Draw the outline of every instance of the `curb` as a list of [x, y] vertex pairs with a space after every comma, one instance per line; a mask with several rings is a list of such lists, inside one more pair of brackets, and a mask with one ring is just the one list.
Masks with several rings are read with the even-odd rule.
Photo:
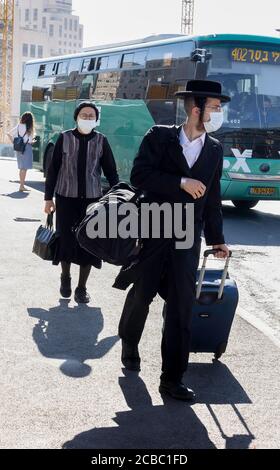
[[258, 330], [271, 340], [279, 349], [280, 347], [280, 340], [275, 333], [275, 331], [261, 320], [257, 318], [253, 315], [247, 312], [242, 308], [238, 308], [237, 313], [239, 316]]

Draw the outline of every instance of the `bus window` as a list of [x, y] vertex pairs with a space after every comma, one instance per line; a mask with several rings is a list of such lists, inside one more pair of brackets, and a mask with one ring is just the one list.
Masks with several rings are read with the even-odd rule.
[[187, 80], [181, 81], [177, 79], [177, 69], [170, 68], [172, 69], [164, 69], [148, 70], [148, 84], [146, 96], [147, 106], [156, 124], [164, 124], [171, 125], [177, 122], [178, 113], [177, 111], [178, 101], [175, 96], [175, 92], [179, 90]]
[[97, 76], [96, 74], [90, 74], [85, 76], [80, 76], [81, 82], [80, 80], [78, 95], [78, 99], [91, 100], [95, 89], [96, 84]]
[[41, 77], [48, 77], [55, 76], [56, 73], [57, 63], [53, 62], [48, 62], [50, 63], [43, 64], [41, 65], [39, 75]]
[[32, 85], [29, 90], [28, 97], [25, 89], [23, 85], [23, 95], [22, 100], [29, 100], [35, 102], [39, 102], [57, 100], [65, 100], [65, 93], [68, 76], [67, 77], [68, 61], [64, 61], [58, 62], [50, 62], [36, 65], [37, 77], [32, 79]]
[[66, 90], [68, 86], [68, 77], [67, 73], [68, 69], [68, 63], [69, 62], [65, 61], [57, 64], [57, 73], [55, 78], [54, 78], [51, 90], [51, 100], [54, 101], [62, 101], [66, 99]]
[[23, 77], [22, 90], [21, 101], [24, 102], [31, 102], [32, 100], [32, 89], [34, 85], [34, 83], [36, 84], [38, 80], [39, 71], [40, 65], [38, 64], [33, 64], [31, 65], [26, 65], [25, 68]]
[[68, 69], [68, 73], [69, 77], [71, 76], [72, 72], [79, 72], [81, 67], [81, 63], [82, 59], [80, 58], [73, 58], [75, 59], [71, 59], [69, 65]]
[[68, 71], [68, 77], [66, 90], [65, 95], [65, 101], [78, 99], [79, 94], [80, 90], [80, 85], [83, 77], [85, 76], [80, 75], [80, 71], [82, 64], [82, 58], [73, 58], [75, 59], [71, 59], [69, 64]]
[[279, 129], [280, 125], [280, 87], [278, 78], [279, 72], [279, 64], [273, 62], [273, 52], [270, 52], [267, 47], [238, 47], [229, 45], [228, 47], [212, 47], [211, 51], [212, 55], [212, 60], [210, 61], [208, 73], [209, 79], [220, 81], [223, 87], [224, 93], [231, 96], [231, 102], [224, 107], [224, 123], [223, 128], [234, 129]]
[[122, 64], [122, 68], [126, 68], [133, 67], [134, 63], [134, 53], [128, 53], [123, 55]]
[[56, 75], [67, 75], [68, 71], [68, 66], [69, 62], [67, 61], [62, 61], [64, 62], [60, 62], [57, 64]]
[[148, 50], [145, 50], [141, 51], [135, 52], [134, 57], [134, 61], [133, 59], [134, 65], [135, 66], [145, 66], [148, 52]]
[[130, 70], [123, 70], [120, 75], [120, 78], [116, 97], [120, 99], [145, 99], [146, 95], [146, 92], [148, 84], [147, 74], [145, 69], [134, 69]]
[[103, 70], [108, 68], [108, 64], [109, 56], [104, 56], [106, 57], [99, 57], [97, 63], [97, 70]]
[[120, 82], [120, 78], [121, 74], [118, 72], [106, 72], [104, 73], [99, 73], [96, 77], [96, 81], [94, 89], [91, 97], [97, 100], [103, 101], [108, 101], [116, 99], [119, 86]]
[[39, 73], [39, 77], [41, 77], [45, 75], [46, 65], [47, 64], [44, 64], [40, 65]]
[[127, 53], [123, 55], [122, 62], [122, 68], [139, 67], [144, 67], [146, 63], [146, 61], [148, 50], [140, 50], [142, 51], [138, 51], [131, 53]]
[[116, 55], [115, 53], [115, 55], [100, 57], [98, 58], [97, 63], [97, 70], [114, 69], [119, 68], [120, 64], [120, 55]]
[[51, 99], [51, 93], [49, 89], [50, 88], [39, 87], [33, 86], [32, 91], [32, 102], [37, 102], [50, 101]]
[[121, 56], [119, 55], [111, 55], [113, 56], [109, 56], [108, 65], [107, 69], [115, 69], [120, 67], [120, 60]]
[[151, 47], [148, 54], [147, 61], [147, 69], [156, 68], [173, 68], [177, 67], [180, 60], [190, 60], [191, 53], [194, 48], [194, 43], [191, 41], [186, 41], [186, 42], [171, 44], [168, 45]]
[[83, 73], [87, 72], [92, 71], [95, 69], [95, 65], [96, 59], [94, 58], [87, 58], [83, 60], [81, 72]]

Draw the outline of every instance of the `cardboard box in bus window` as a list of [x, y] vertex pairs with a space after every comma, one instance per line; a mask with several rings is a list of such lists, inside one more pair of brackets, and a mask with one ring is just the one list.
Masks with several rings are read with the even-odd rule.
[[68, 101], [74, 100], [78, 99], [79, 93], [79, 88], [76, 86], [71, 86], [66, 88], [65, 100]]
[[150, 85], [147, 95], [147, 99], [162, 100], [167, 98], [168, 89], [168, 85], [156, 84], [152, 85]]
[[32, 102], [42, 102], [44, 101], [45, 89], [40, 87], [33, 87], [32, 90]]
[[56, 100], [65, 101], [66, 91], [65, 87], [61, 87], [53, 86], [52, 91], [52, 100]]

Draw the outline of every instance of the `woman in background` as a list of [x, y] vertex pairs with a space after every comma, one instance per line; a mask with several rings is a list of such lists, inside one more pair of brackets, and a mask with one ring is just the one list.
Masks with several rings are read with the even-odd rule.
[[25, 186], [27, 171], [33, 167], [33, 153], [32, 144], [34, 143], [35, 131], [35, 122], [33, 114], [30, 112], [26, 112], [21, 116], [19, 124], [7, 134], [13, 144], [15, 137], [22, 137], [25, 145], [23, 153], [16, 151], [19, 173], [20, 186], [19, 191], [24, 192], [29, 191]]

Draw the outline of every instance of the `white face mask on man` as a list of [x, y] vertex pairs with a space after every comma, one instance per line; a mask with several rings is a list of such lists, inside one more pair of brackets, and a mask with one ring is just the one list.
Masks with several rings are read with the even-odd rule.
[[222, 111], [220, 112], [211, 112], [210, 115], [210, 120], [206, 122], [203, 123], [206, 131], [208, 133], [214, 132], [221, 128], [224, 120], [224, 115]]
[[90, 120], [78, 118], [77, 122], [78, 124], [79, 129], [85, 134], [90, 134], [95, 127], [96, 129], [97, 123], [97, 121], [95, 120]]

